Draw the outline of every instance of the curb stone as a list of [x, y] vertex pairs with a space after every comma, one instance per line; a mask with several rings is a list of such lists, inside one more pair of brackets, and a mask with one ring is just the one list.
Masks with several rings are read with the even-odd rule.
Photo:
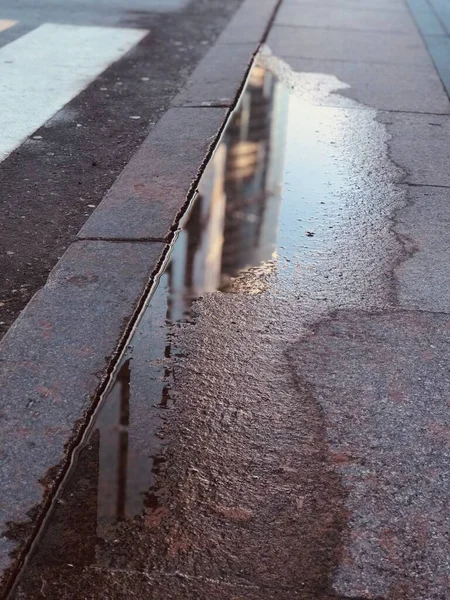
[[110, 359], [134, 312], [163, 250], [164, 244], [136, 243], [114, 243], [102, 241], [82, 241], [72, 244], [50, 274], [47, 284], [36, 294], [4, 337], [0, 346], [0, 424], [3, 443], [0, 456], [0, 482], [2, 493], [0, 499], [0, 581], [5, 585], [8, 574], [17, 564], [17, 556], [28, 543], [28, 538], [42, 508], [55, 486], [81, 423], [88, 418], [97, 389], [107, 371]]
[[185, 203], [192, 184], [197, 177], [199, 169], [208, 153], [226, 117], [226, 108], [173, 108], [168, 110], [155, 126], [151, 134], [135, 154], [97, 208], [91, 215], [78, 234], [79, 239], [134, 239], [167, 240], [176, 215]]

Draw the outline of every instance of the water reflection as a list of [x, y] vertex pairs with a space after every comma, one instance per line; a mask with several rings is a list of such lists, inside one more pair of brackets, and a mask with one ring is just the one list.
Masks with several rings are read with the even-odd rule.
[[[171, 285], [173, 292], [179, 299], [185, 295], [197, 297], [203, 293], [225, 288], [229, 282], [243, 268], [259, 264], [271, 258], [275, 250], [280, 206], [288, 97], [284, 88], [278, 84], [273, 75], [257, 65], [252, 71], [246, 90], [236, 111], [224, 134], [222, 141], [202, 178], [199, 187], [199, 195], [192, 209], [189, 220], [183, 229], [176, 245], [169, 270], [173, 274]], [[175, 320], [181, 316], [175, 313]]]
[[119, 367], [113, 384], [105, 399], [96, 421], [90, 440], [82, 452], [95, 454], [88, 464], [98, 461], [97, 510], [97, 536], [106, 539], [114, 522], [133, 517], [158, 506], [158, 493], [154, 486], [154, 478], [162, 459], [160, 454], [165, 420], [172, 408], [170, 359], [174, 350], [171, 337], [171, 325], [189, 319], [192, 301], [206, 292], [229, 289], [230, 282], [241, 270], [270, 260], [275, 253], [281, 195], [288, 95], [270, 72], [256, 65], [252, 70], [246, 89], [223, 137], [199, 184], [198, 195], [180, 232], [169, 263], [151, 300], [151, 309], [147, 310]]

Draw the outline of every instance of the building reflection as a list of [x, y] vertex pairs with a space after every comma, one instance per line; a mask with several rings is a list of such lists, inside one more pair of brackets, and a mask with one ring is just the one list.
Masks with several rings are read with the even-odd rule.
[[[179, 298], [182, 289], [185, 296], [197, 297], [203, 293], [225, 288], [231, 278], [244, 268], [260, 264], [272, 258], [276, 247], [279, 208], [281, 203], [281, 189], [287, 120], [288, 97], [285, 88], [281, 86], [270, 72], [256, 65], [251, 71], [246, 89], [225, 131], [221, 142], [201, 179], [198, 198], [194, 205], [188, 222], [181, 233], [170, 267], [172, 285]], [[175, 321], [181, 314], [175, 310]]]
[[[288, 94], [270, 72], [256, 65], [252, 70], [244, 93], [200, 182], [196, 201], [174, 247], [170, 262], [140, 323], [98, 415], [89, 441], [82, 450], [67, 489], [80, 489], [79, 480], [88, 481], [89, 499], [84, 502], [85, 510], [94, 511], [97, 525], [93, 551], [95, 555], [96, 540], [114, 536], [114, 523], [138, 515], [158, 507], [158, 491], [155, 487], [155, 478], [163, 461], [161, 428], [172, 406], [170, 361], [174, 352], [171, 336], [171, 327], [174, 323], [189, 319], [192, 301], [208, 291], [226, 290], [231, 278], [247, 267], [258, 265], [273, 258], [276, 247], [287, 117]], [[68, 494], [56, 511], [73, 511], [73, 497], [80, 501], [80, 494]], [[83, 544], [86, 549], [86, 531], [83, 531]], [[71, 532], [71, 540], [76, 539], [76, 532]]]

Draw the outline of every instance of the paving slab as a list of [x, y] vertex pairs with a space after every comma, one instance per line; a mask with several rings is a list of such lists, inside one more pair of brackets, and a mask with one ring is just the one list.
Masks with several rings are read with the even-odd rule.
[[450, 117], [442, 115], [433, 115], [398, 113], [387, 113], [381, 112], [377, 118], [386, 125], [391, 136], [389, 143], [390, 155], [393, 161], [404, 170], [405, 174], [404, 182], [421, 185], [450, 186], [450, 173], [448, 167], [450, 163]]
[[268, 36], [267, 43], [273, 52], [281, 58], [292, 58], [290, 57], [350, 61], [357, 61], [369, 63], [379, 63], [432, 66], [432, 62], [418, 33], [414, 34], [393, 34], [379, 32], [335, 30], [323, 28], [313, 28], [289, 26], [274, 26]]
[[226, 115], [226, 108], [172, 108], [165, 113], [105, 197], [78, 234], [79, 238], [110, 239], [165, 239], [169, 234], [177, 213], [185, 203], [191, 186], [196, 179], [200, 168], [218, 134]]
[[311, 334], [290, 349], [293, 368], [303, 388], [308, 390], [321, 405], [326, 424], [329, 450], [336, 459], [335, 470], [347, 491], [346, 506], [349, 515], [348, 528], [333, 579], [334, 589], [346, 598], [371, 598], [420, 600], [446, 598], [448, 594], [449, 513], [448, 504], [450, 414], [448, 400], [450, 393], [449, 361], [450, 357], [450, 316], [410, 311], [386, 313], [367, 313], [356, 311], [339, 311], [332, 320], [320, 322]]
[[450, 269], [448, 240], [450, 227], [450, 188], [420, 187], [409, 187], [408, 194], [409, 204], [397, 213], [395, 230], [402, 238], [410, 257], [396, 268], [398, 302], [402, 307], [427, 311], [450, 312]]
[[301, 5], [292, 3], [283, 3], [277, 14], [275, 21], [276, 25], [353, 30], [378, 31], [389, 33], [416, 33], [415, 24], [407, 11], [387, 12], [377, 9], [360, 8], [356, 9], [340, 5], [334, 6], [306, 4]]
[[44, 502], [51, 492], [80, 424], [92, 408], [92, 398], [105, 375], [110, 360], [164, 249], [163, 244], [80, 241], [72, 245], [50, 275], [47, 284], [34, 297], [0, 343], [0, 421], [2, 436], [8, 443], [2, 444], [0, 466], [1, 497], [0, 502], [0, 583], [5, 583], [8, 572], [20, 557], [39, 518]]
[[[340, 80], [351, 87], [339, 90], [339, 94], [353, 99], [365, 105], [384, 110], [437, 113], [446, 114], [450, 112], [450, 103], [441, 81], [434, 68], [405, 65], [394, 65], [368, 64], [357, 62], [290, 58], [286, 60], [293, 70], [298, 72], [327, 74], [336, 76]], [[336, 104], [336, 95], [331, 95], [323, 98], [322, 103], [328, 105]]]
[[185, 86], [172, 102], [173, 106], [231, 106], [235, 100], [259, 44], [251, 43], [237, 44], [220, 44], [213, 47], [197, 67]]

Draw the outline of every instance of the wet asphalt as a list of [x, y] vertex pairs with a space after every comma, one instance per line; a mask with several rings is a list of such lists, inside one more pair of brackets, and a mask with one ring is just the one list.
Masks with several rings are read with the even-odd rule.
[[[265, 52], [252, 72], [246, 90], [199, 185], [198, 195], [184, 218], [171, 253], [115, 373], [45, 530], [15, 592], [14, 599], [178, 598], [343, 600], [354, 599], [425, 600], [449, 598], [448, 529], [448, 468], [450, 319], [445, 309], [421, 308], [417, 269], [408, 275], [408, 265], [419, 256], [415, 215], [402, 169], [393, 162], [389, 117], [338, 93], [348, 86], [332, 75], [293, 72], [285, 62]], [[434, 200], [423, 197], [423, 211]]]
[[182, 0], [133, 0], [126, 3], [115, 1], [83, 2], [76, 0], [61, 3], [48, 0], [44, 2], [7, 1], [1, 4], [0, 18], [18, 21], [16, 25], [0, 33], [0, 47], [19, 38], [44, 23], [127, 27], [148, 30], [149, 34], [131, 51], [101, 74], [97, 79], [0, 164], [0, 212], [1, 216], [0, 263], [0, 335], [4, 334], [33, 295], [45, 282], [49, 273], [160, 116], [166, 111], [172, 99], [224, 27], [239, 4], [239, 0], [194, 0], [190, 2]]

